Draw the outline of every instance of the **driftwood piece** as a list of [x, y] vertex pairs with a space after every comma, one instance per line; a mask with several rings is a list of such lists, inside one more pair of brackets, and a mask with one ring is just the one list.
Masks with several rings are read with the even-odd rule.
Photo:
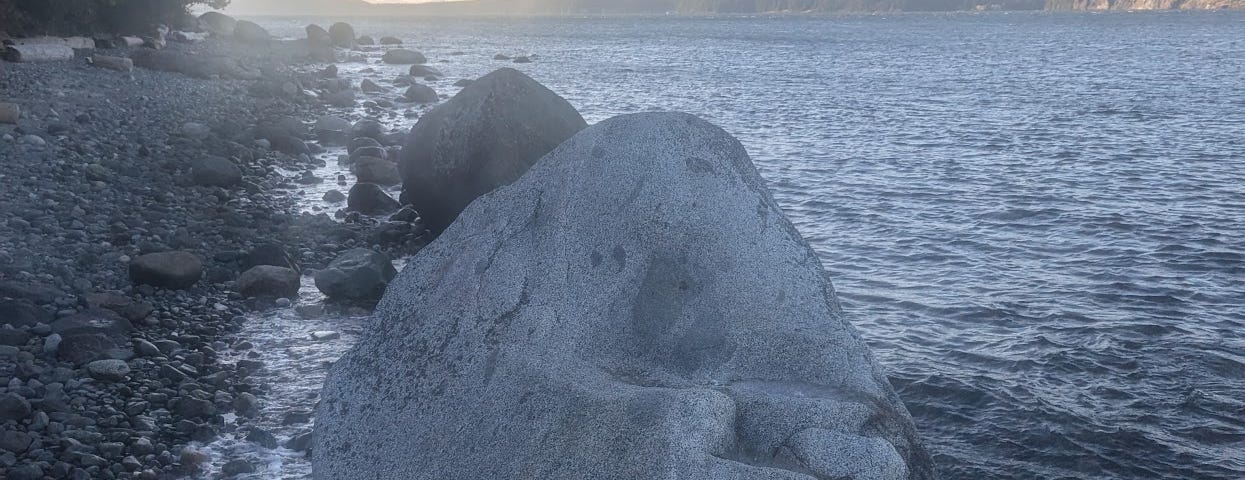
[[129, 58], [118, 57], [99, 55], [94, 55], [91, 59], [90, 63], [97, 67], [123, 72], [132, 72], [134, 65], [133, 61]]
[[6, 60], [14, 62], [35, 62], [58, 61], [70, 60], [74, 58], [74, 50], [68, 46], [56, 44], [24, 44], [18, 45], [8, 45], [4, 52], [4, 56]]

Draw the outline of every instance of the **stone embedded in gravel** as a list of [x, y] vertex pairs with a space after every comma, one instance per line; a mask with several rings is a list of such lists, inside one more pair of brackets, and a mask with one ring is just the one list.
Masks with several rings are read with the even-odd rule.
[[5, 429], [3, 433], [0, 433], [0, 450], [8, 451], [17, 454], [22, 454], [29, 448], [33, 440], [30, 434], [14, 430]]
[[0, 321], [7, 325], [11, 325], [15, 327], [31, 327], [39, 323], [46, 323], [51, 320], [51, 316], [41, 308], [37, 307], [30, 301], [22, 299], [12, 299], [0, 298]]
[[394, 49], [386, 52], [382, 58], [382, 62], [390, 64], [422, 64], [427, 62], [427, 58], [420, 52], [406, 49]]
[[370, 183], [358, 183], [350, 188], [347, 200], [347, 209], [369, 215], [386, 214], [398, 210], [401, 206], [398, 202], [388, 195], [380, 186]]
[[401, 170], [404, 177], [402, 203], [414, 205], [432, 231], [438, 232], [446, 228], [463, 209], [477, 197], [516, 180], [544, 155], [585, 127], [587, 123], [567, 101], [517, 70], [504, 68], [486, 75], [422, 117], [409, 133], [402, 151]]
[[435, 90], [426, 85], [418, 84], [413, 84], [407, 90], [402, 97], [408, 101], [418, 103], [434, 103], [440, 100]]
[[106, 359], [89, 362], [85, 367], [89, 374], [94, 378], [98, 380], [111, 381], [120, 381], [125, 380], [126, 376], [130, 373], [130, 369], [128, 365], [125, 361], [113, 359]]
[[0, 345], [7, 346], [24, 346], [34, 335], [30, 332], [26, 330], [20, 330], [12, 328], [6, 324], [0, 327]]
[[182, 125], [180, 132], [182, 136], [193, 139], [201, 139], [205, 138], [211, 134], [211, 128], [208, 126], [200, 123], [192, 122], [187, 122]]
[[936, 476], [909, 415], [856, 329], [847, 322], [818, 256], [786, 218], [738, 141], [719, 128], [687, 114], [650, 113], [614, 117], [579, 133], [554, 150], [517, 181], [475, 201], [437, 239], [414, 256], [380, 302], [360, 342], [331, 367], [316, 414], [313, 469], [320, 478], [507, 478], [524, 471], [544, 479], [596, 478], [764, 479], [839, 478], [926, 480]]
[[29, 401], [25, 398], [17, 393], [10, 392], [8, 393], [0, 394], [0, 423], [11, 420], [16, 421], [25, 420], [31, 413], [31, 406]]
[[40, 136], [31, 134], [27, 134], [22, 136], [18, 138], [18, 143], [21, 144], [30, 145], [40, 147], [45, 146], [47, 142]]
[[4, 102], [0, 102], [0, 124], [16, 124], [21, 116], [21, 109], [17, 104]]
[[301, 283], [301, 277], [299, 272], [290, 268], [267, 265], [259, 265], [247, 270], [239, 276], [236, 283], [238, 292], [247, 297], [258, 297], [262, 296], [282, 298], [292, 298], [297, 296]]
[[389, 282], [397, 274], [389, 257], [382, 253], [367, 249], [358, 248], [347, 251], [335, 259], [325, 268], [317, 272], [314, 278], [315, 284], [320, 291], [332, 299], [351, 300], [371, 300], [379, 298], [384, 292]]
[[162, 352], [153, 344], [144, 339], [136, 338], [131, 340], [136, 352], [140, 355], [146, 357], [153, 357], [162, 356]]
[[203, 269], [201, 261], [193, 254], [183, 251], [169, 251], [142, 255], [132, 260], [129, 265], [129, 275], [132, 282], [137, 285], [146, 285], [177, 290], [191, 287], [202, 277]]
[[192, 178], [197, 185], [228, 187], [238, 184], [242, 179], [242, 173], [239, 167], [232, 161], [226, 158], [217, 156], [205, 156], [192, 159]]
[[396, 185], [402, 182], [402, 178], [395, 163], [384, 159], [373, 157], [364, 156], [357, 159], [352, 167], [352, 171], [356, 176], [359, 182], [366, 183], [371, 183], [384, 186]]
[[[6, 480], [41, 480], [44, 476], [44, 471], [38, 464], [26, 464], [15, 466], [8, 470]], [[77, 478], [86, 478], [85, 476]]]

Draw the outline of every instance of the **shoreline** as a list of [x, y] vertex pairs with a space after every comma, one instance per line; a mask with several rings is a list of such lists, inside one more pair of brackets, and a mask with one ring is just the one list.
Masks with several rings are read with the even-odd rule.
[[[343, 250], [378, 245], [397, 257], [418, 248], [418, 243], [373, 241], [378, 222], [355, 214], [339, 222], [326, 213], [300, 213], [298, 193], [310, 183], [335, 181], [310, 175], [326, 154], [307, 124], [334, 110], [313, 95], [275, 96], [288, 83], [313, 92], [320, 75], [297, 42], [276, 42], [256, 55], [232, 42], [213, 40], [196, 44], [170, 44], [165, 52], [231, 59], [261, 75], [253, 80], [202, 78], [140, 68], [122, 73], [88, 65], [81, 53], [74, 60], [51, 63], [5, 63], [0, 66], [0, 102], [18, 103], [22, 112], [17, 125], [0, 125], [0, 157], [4, 158], [0, 195], [9, 215], [0, 226], [0, 309], [14, 326], [0, 331], [0, 400], [4, 450], [17, 452], [0, 455], [0, 476], [13, 479], [86, 475], [92, 478], [181, 478], [229, 463], [230, 459], [211, 458], [190, 446], [242, 429], [226, 419], [235, 415], [242, 427], [253, 422], [268, 386], [252, 377], [264, 364], [249, 357], [250, 341], [234, 336], [248, 319], [279, 310], [294, 311], [288, 300], [271, 297], [248, 299], [237, 293], [236, 277], [254, 260], [249, 254], [276, 245], [305, 276], [323, 267]], [[202, 262], [202, 279], [185, 291], [132, 284], [126, 266], [141, 254], [185, 250]], [[195, 184], [192, 166], [203, 157], [226, 157], [239, 164], [242, 180], [228, 187]], [[301, 125], [305, 152], [280, 152], [264, 135], [293, 119]], [[88, 334], [112, 348], [72, 356], [67, 349], [96, 344], [69, 342], [81, 331], [68, 328], [82, 322], [101, 326]], [[364, 312], [352, 304], [325, 303], [330, 316]], [[92, 361], [123, 359], [126, 371], [108, 374]], [[95, 53], [122, 57], [152, 50], [95, 50]]]

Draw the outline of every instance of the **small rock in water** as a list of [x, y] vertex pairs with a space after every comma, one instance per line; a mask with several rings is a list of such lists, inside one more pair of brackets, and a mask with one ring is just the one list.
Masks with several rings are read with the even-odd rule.
[[390, 64], [422, 64], [427, 62], [427, 58], [421, 53], [416, 51], [405, 49], [394, 49], [386, 52], [382, 58], [382, 62]]
[[318, 341], [326, 341], [338, 339], [340, 338], [340, 333], [333, 331], [316, 331], [311, 334], [312, 339]]
[[316, 272], [314, 280], [317, 288], [331, 298], [353, 300], [370, 300], [379, 298], [384, 292], [389, 283], [397, 274], [388, 255], [367, 249], [358, 248], [346, 252], [331, 262], [326, 268]]
[[271, 449], [276, 448], [278, 444], [276, 437], [272, 433], [257, 427], [252, 427], [246, 437], [246, 440], [264, 447]]
[[233, 476], [244, 474], [253, 473], [256, 471], [254, 466], [249, 461], [242, 459], [236, 459], [238, 460], [233, 460], [225, 464], [222, 468], [222, 474]]
[[295, 307], [295, 312], [301, 317], [305, 319], [314, 319], [322, 317], [324, 314], [324, 309], [323, 305], [317, 304], [308, 304]]
[[292, 301], [288, 298], [279, 298], [275, 301], [275, 305], [280, 308], [286, 308], [292, 305]]
[[530, 57], [526, 56], [521, 56], [514, 58], [513, 62], [519, 64], [532, 63], [532, 59]]
[[338, 190], [334, 189], [326, 192], [323, 197], [323, 200], [330, 203], [339, 203], [346, 200], [346, 195]]

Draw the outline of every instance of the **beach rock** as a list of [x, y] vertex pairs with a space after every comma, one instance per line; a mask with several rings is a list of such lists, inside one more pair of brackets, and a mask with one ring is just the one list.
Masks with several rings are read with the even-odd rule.
[[411, 65], [408, 75], [415, 77], [425, 77], [430, 76], [443, 77], [444, 75], [442, 72], [435, 68], [427, 65]]
[[521, 64], [532, 63], [532, 59], [530, 57], [526, 56], [519, 56], [515, 58], [514, 57], [513, 62], [517, 64]]
[[333, 42], [332, 38], [329, 32], [319, 25], [311, 24], [305, 27], [306, 36], [309, 45], [322, 47], [327, 46], [331, 46]]
[[395, 163], [384, 159], [374, 157], [364, 156], [358, 158], [352, 167], [352, 171], [356, 176], [359, 182], [370, 183], [385, 186], [396, 185], [402, 182], [402, 178]]
[[493, 58], [494, 60], [503, 61], [507, 60], [511, 60], [511, 57], [504, 54], [496, 54]]
[[245, 80], [255, 80], [261, 77], [260, 71], [244, 67], [235, 59], [226, 56], [194, 55], [166, 50], [154, 50], [146, 49], [132, 52], [131, 57], [135, 66], [152, 70], [174, 72], [197, 78], [209, 79], [215, 76]]
[[380, 186], [370, 183], [356, 183], [349, 191], [347, 198], [347, 209], [369, 215], [386, 214], [398, 210], [401, 206], [398, 202], [388, 195]]
[[385, 52], [382, 58], [382, 62], [390, 64], [422, 64], [427, 62], [427, 58], [421, 53], [416, 51], [405, 49], [395, 49]]
[[344, 108], [355, 106], [355, 95], [353, 90], [342, 90], [323, 95], [323, 100], [328, 104], [335, 107]]
[[125, 361], [114, 359], [106, 359], [102, 360], [97, 360], [86, 364], [85, 368], [92, 377], [98, 380], [107, 381], [123, 381], [130, 372], [130, 368]]
[[[371, 147], [379, 148], [383, 146], [374, 138], [366, 136], [358, 136], [356, 135], [350, 142], [348, 146], [348, 152], [353, 153], [362, 148]], [[361, 121], [359, 124], [360, 128], [364, 122], [370, 122], [375, 128], [375, 132], [369, 131], [365, 133], [375, 133], [379, 135], [383, 133], [380, 129], [380, 125], [373, 121]], [[353, 134], [357, 131], [360, 133], [364, 133], [362, 128], [350, 132]]]
[[377, 84], [373, 81], [369, 79], [363, 79], [360, 84], [360, 88], [363, 92], [370, 93], [377, 93], [387, 91], [387, 89]]
[[15, 393], [10, 392], [0, 395], [0, 423], [8, 421], [21, 421], [27, 419], [31, 412], [31, 406], [29, 401], [22, 396]]
[[264, 265], [282, 267], [298, 271], [299, 267], [295, 261], [281, 245], [276, 243], [263, 243], [249, 250], [241, 260], [243, 270]]
[[343, 144], [349, 140], [350, 132], [352, 127], [351, 123], [339, 117], [329, 115], [325, 115], [317, 118], [314, 128], [315, 136], [323, 142], [334, 145]]
[[400, 39], [390, 36], [383, 36], [377, 41], [381, 45], [400, 45], [403, 43]]
[[256, 44], [267, 43], [270, 41], [271, 37], [268, 31], [254, 22], [243, 20], [238, 20], [235, 26], [234, 33], [234, 38], [239, 42]]
[[342, 22], [338, 22], [331, 25], [328, 31], [331, 37], [333, 44], [338, 47], [347, 48], [353, 47], [356, 43], [356, 38], [354, 29], [350, 24]]
[[247, 270], [236, 280], [237, 291], [246, 297], [258, 297], [262, 296], [282, 298], [296, 298], [300, 287], [301, 277], [297, 271], [289, 268], [267, 265], [260, 265]]
[[296, 137], [288, 135], [273, 135], [266, 138], [270, 141], [272, 149], [289, 155], [296, 156], [303, 154], [309, 154], [310, 150], [306, 143]]
[[192, 179], [197, 185], [211, 186], [230, 187], [242, 182], [242, 173], [240, 169], [231, 159], [215, 156], [204, 156], [192, 159]]
[[434, 89], [426, 85], [418, 84], [414, 84], [407, 89], [403, 96], [407, 101], [418, 103], [434, 103], [439, 101], [438, 95]]
[[0, 124], [16, 124], [21, 116], [21, 108], [16, 104], [4, 102], [0, 102]]
[[400, 169], [404, 178], [402, 204], [413, 204], [433, 232], [440, 232], [475, 198], [516, 180], [541, 157], [586, 126], [586, 122], [567, 101], [517, 70], [504, 68], [483, 77], [422, 117], [408, 134], [402, 154]]
[[5, 429], [0, 435], [0, 450], [11, 452], [15, 454], [20, 454], [26, 452], [34, 441], [30, 434], [14, 430]]
[[198, 17], [198, 21], [200, 28], [214, 35], [225, 37], [233, 37], [238, 21], [231, 16], [218, 12], [206, 12]]
[[933, 468], [906, 410], [862, 339], [846, 320], [820, 261], [774, 201], [741, 145], [723, 130], [687, 114], [649, 113], [612, 118], [583, 131], [549, 154], [521, 179], [475, 201], [440, 237], [411, 259], [380, 302], [360, 342], [331, 367], [315, 417], [314, 469], [320, 478], [381, 477], [416, 479], [464, 478], [621, 479], [933, 479]]
[[202, 277], [203, 269], [201, 262], [195, 255], [182, 251], [170, 251], [143, 255], [133, 259], [129, 265], [129, 275], [133, 283], [137, 285], [147, 284], [156, 287], [178, 290], [191, 287]]
[[465, 87], [470, 85], [474, 83], [474, 80], [470, 79], [460, 79], [453, 84], [453, 86], [458, 87]]
[[378, 121], [369, 119], [364, 119], [355, 123], [352, 129], [352, 134], [356, 139], [361, 138], [370, 138], [379, 141], [384, 138], [384, 127]]
[[314, 279], [316, 287], [323, 293], [332, 299], [347, 300], [373, 300], [381, 297], [389, 283], [397, 273], [389, 257], [382, 253], [367, 249], [358, 248], [347, 251], [332, 261], [326, 268], [316, 272]]

